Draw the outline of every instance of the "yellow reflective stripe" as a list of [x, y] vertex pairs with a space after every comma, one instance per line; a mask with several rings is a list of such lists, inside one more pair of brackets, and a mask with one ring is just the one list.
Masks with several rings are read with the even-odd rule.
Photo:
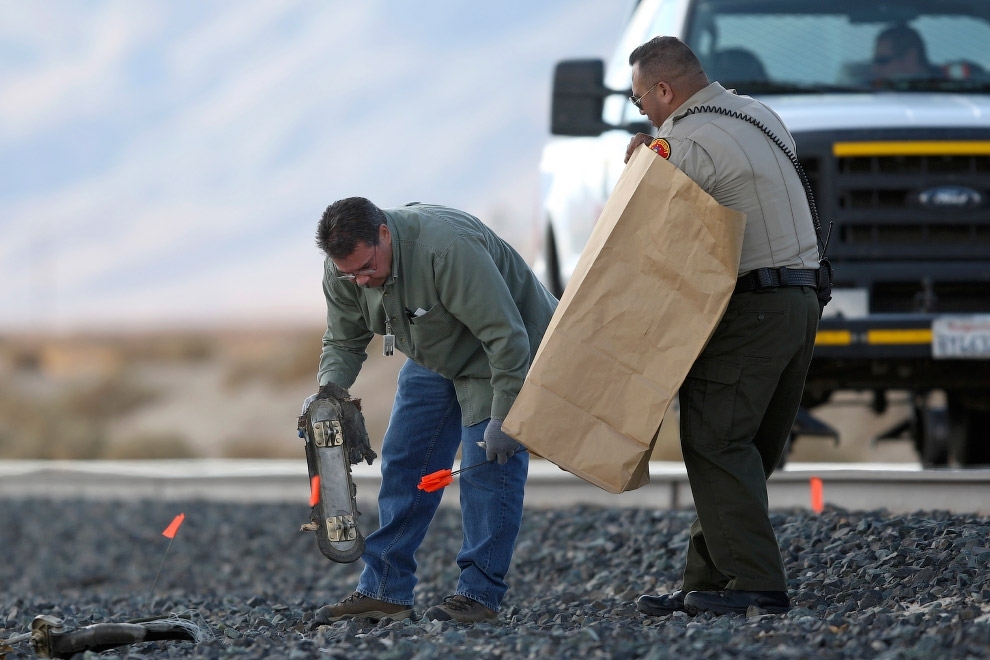
[[914, 155], [990, 155], [990, 141], [912, 141], [908, 142], [838, 142], [833, 144], [833, 154], [837, 157]]
[[932, 331], [929, 329], [911, 329], [909, 330], [869, 330], [867, 333], [867, 343], [872, 344], [930, 344], [932, 341]]
[[819, 330], [816, 337], [816, 345], [826, 345], [830, 346], [849, 345], [852, 343], [852, 332], [845, 330]]
[[[933, 335], [931, 329], [886, 329], [884, 330], [867, 330], [865, 334], [865, 343], [871, 345], [888, 345], [931, 344]], [[856, 343], [864, 343], [861, 334], [855, 343], [853, 332], [846, 330], [818, 330], [815, 344], [821, 346], [847, 346]]]

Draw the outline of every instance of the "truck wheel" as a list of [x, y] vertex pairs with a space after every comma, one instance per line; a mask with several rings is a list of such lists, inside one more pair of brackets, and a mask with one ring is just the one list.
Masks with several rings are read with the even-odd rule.
[[933, 405], [929, 404], [925, 395], [916, 395], [914, 407], [914, 423], [915, 447], [921, 460], [923, 467], [943, 467], [948, 464], [949, 450], [948, 414], [945, 406]]
[[990, 439], [985, 432], [990, 426], [990, 409], [981, 407], [981, 400], [984, 406], [990, 406], [990, 393], [986, 393], [982, 396], [974, 396], [966, 397], [959, 393], [948, 393], [949, 430], [950, 444], [953, 457], [962, 467], [990, 464]]

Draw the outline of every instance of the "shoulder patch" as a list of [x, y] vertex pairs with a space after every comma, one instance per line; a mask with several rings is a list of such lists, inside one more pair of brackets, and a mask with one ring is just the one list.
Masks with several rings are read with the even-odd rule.
[[649, 148], [665, 159], [669, 159], [671, 152], [671, 148], [669, 142], [663, 138], [657, 138], [651, 143]]

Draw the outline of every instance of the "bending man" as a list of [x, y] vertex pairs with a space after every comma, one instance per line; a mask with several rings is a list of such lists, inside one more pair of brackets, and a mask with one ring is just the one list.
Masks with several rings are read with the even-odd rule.
[[417, 579], [415, 555], [436, 512], [442, 493], [416, 489], [422, 476], [451, 466], [460, 446], [464, 465], [491, 462], [459, 477], [464, 541], [456, 560], [461, 571], [455, 593], [425, 611], [429, 619], [468, 622], [496, 619], [507, 585], [505, 580], [521, 521], [528, 456], [517, 442], [501, 431], [501, 424], [518, 392], [557, 304], [519, 254], [475, 217], [453, 208], [415, 203], [386, 211], [359, 197], [338, 200], [327, 208], [317, 229], [317, 244], [326, 256], [323, 286], [329, 312], [319, 371], [319, 383], [349, 388], [357, 377], [373, 335], [381, 334], [388, 355], [390, 345], [408, 357], [399, 374], [397, 392], [381, 452], [382, 484], [378, 499], [381, 528], [368, 536], [362, 558], [365, 565], [355, 592], [340, 602], [320, 609], [317, 616], [330, 621], [353, 616], [400, 619], [411, 616]]

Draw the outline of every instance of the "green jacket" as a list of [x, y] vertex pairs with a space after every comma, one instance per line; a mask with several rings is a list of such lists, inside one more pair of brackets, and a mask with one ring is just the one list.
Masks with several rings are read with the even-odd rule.
[[347, 389], [353, 384], [367, 355], [367, 348], [374, 334], [385, 335], [388, 319], [397, 349], [421, 365], [453, 381], [462, 414], [462, 425], [473, 425], [491, 417], [505, 417], [519, 391], [558, 301], [544, 288], [521, 256], [477, 218], [453, 208], [415, 203], [384, 211], [392, 238], [393, 259], [390, 277], [382, 288], [361, 288], [351, 281], [338, 280], [331, 260], [326, 258], [323, 287], [329, 309], [318, 378], [321, 386], [329, 381]]

